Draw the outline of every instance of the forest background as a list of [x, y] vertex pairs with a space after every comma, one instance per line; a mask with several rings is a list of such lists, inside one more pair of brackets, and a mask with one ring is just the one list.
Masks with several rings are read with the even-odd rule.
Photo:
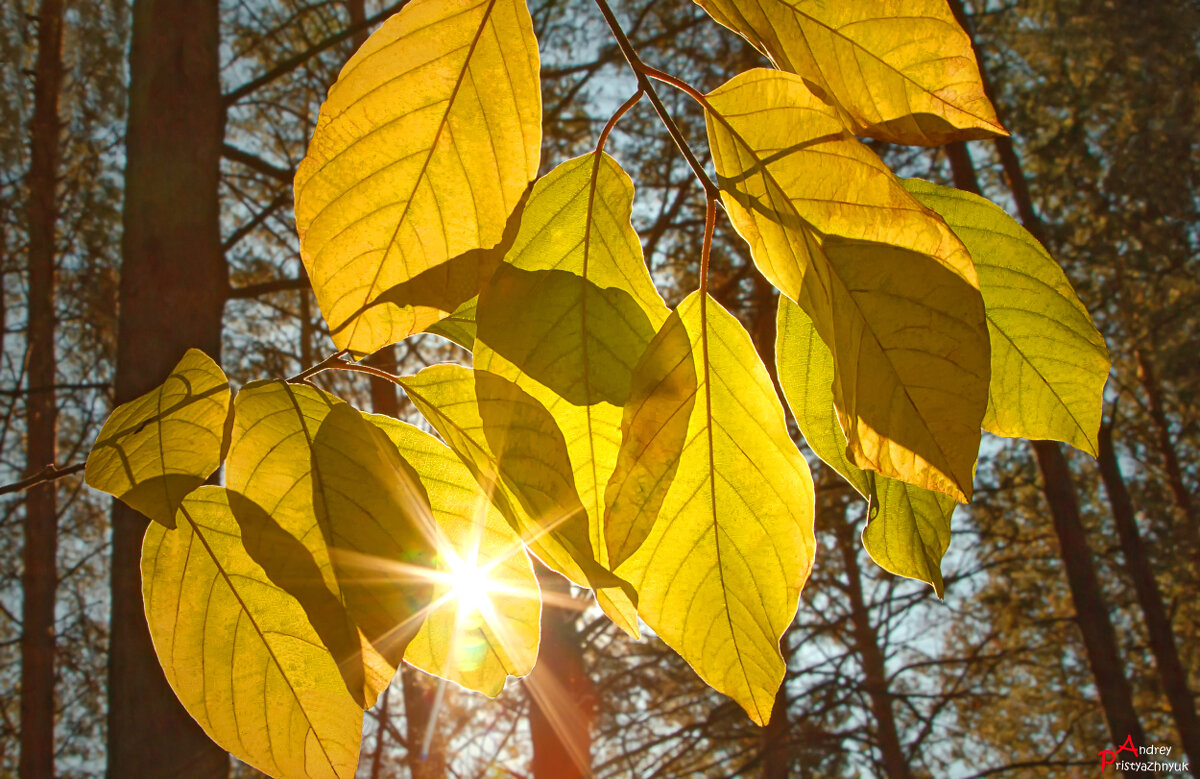
[[[970, 171], [984, 193], [1020, 217], [1061, 263], [1106, 339], [1112, 358], [1098, 461], [1077, 452], [1057, 461], [1024, 442], [985, 437], [972, 504], [956, 510], [942, 601], [928, 585], [883, 573], [862, 550], [863, 504], [816, 459], [818, 562], [782, 644], [789, 668], [768, 728], [758, 728], [653, 637], [630, 643], [577, 591], [578, 609], [546, 608], [538, 676], [556, 680], [560, 694], [550, 702], [513, 683], [495, 702], [407, 671], [368, 717], [360, 776], [561, 776], [551, 756], [564, 750], [589, 756], [581, 773], [607, 776], [1079, 776], [1099, 770], [1099, 754], [1136, 731], [1139, 743], [1169, 746], [1173, 759], [1200, 758], [1195, 692], [1200, 689], [1200, 508], [1197, 503], [1200, 282], [1196, 103], [1200, 95], [1200, 8], [1191, 2], [1032, 0], [955, 2], [1011, 138], [926, 149], [870, 144], [899, 173], [970, 189]], [[188, 345], [216, 353], [234, 383], [297, 373], [334, 350], [301, 267], [292, 212], [292, 181], [326, 90], [349, 55], [379, 22], [404, 5], [350, 0], [196, 2], [8, 0], [0, 8], [0, 270], [4, 274], [0, 366], [0, 484], [81, 462], [112, 406], [157, 384]], [[81, 473], [3, 498], [0, 508], [0, 775], [254, 775], [212, 745], [179, 710], [151, 653], [110, 626], [142, 619], [134, 545], [112, 529], [132, 520], [82, 483]], [[544, 115], [543, 170], [592, 148], [600, 128], [636, 83], [597, 10], [587, 0], [533, 0], [530, 5], [541, 50]], [[702, 189], [644, 102], [621, 121], [607, 147], [637, 183], [634, 217], [654, 279], [673, 306], [695, 287], [706, 206]], [[688, 1], [630, 0], [615, 9], [645, 61], [707, 90], [766, 60]], [[774, 342], [775, 292], [754, 270], [745, 242], [726, 229], [712, 249], [710, 289], [768, 352]], [[139, 102], [194, 129], [135, 191], [126, 186], [126, 163], [155, 131], [131, 122]], [[171, 268], [122, 267], [148, 220], [202, 221], [216, 218], [221, 233], [173, 245]], [[193, 46], [217, 47], [220, 91], [190, 91], [155, 54], [175, 46], [196, 57]], [[393, 386], [339, 373], [319, 381], [361, 407], [413, 418]], [[409, 338], [394, 350], [400, 373], [468, 355], [436, 335]], [[154, 297], [156, 272], [184, 281], [185, 296], [158, 300], [155, 316], [137, 324], [119, 319], [117, 303]], [[685, 96], [663, 92], [668, 108], [706, 166], [703, 117]], [[567, 708], [572, 727], [555, 729]]]

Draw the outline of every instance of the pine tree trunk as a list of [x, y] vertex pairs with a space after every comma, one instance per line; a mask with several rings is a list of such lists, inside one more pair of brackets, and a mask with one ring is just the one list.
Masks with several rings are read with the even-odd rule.
[[882, 753], [883, 775], [891, 779], [911, 779], [912, 774], [901, 744], [892, 703], [892, 696], [887, 679], [885, 659], [880, 648], [878, 634], [870, 619], [863, 595], [861, 570], [858, 563], [859, 541], [850, 524], [841, 518], [835, 518], [838, 535], [838, 546], [842, 554], [845, 569], [855, 648], [861, 662], [865, 688], [869, 699], [874, 720], [877, 745]]
[[[1044, 491], [1053, 521], [1076, 613], [1076, 621], [1082, 633], [1086, 652], [1114, 744], [1122, 744], [1129, 735], [1139, 747], [1147, 743], [1133, 704], [1130, 686], [1125, 676], [1108, 604], [1103, 596], [1082, 522], [1068, 464], [1057, 443], [1034, 440], [1033, 444], [1042, 475]], [[1147, 775], [1136, 772], [1129, 775]]]
[[1133, 505], [1120, 470], [1113, 446], [1111, 425], [1101, 427], [1099, 446], [1099, 465], [1125, 558], [1126, 568], [1133, 582], [1148, 634], [1150, 646], [1183, 748], [1193, 765], [1200, 763], [1200, 728], [1194, 699], [1188, 687], [1188, 676], [1181, 662], [1163, 599], [1139, 534]]
[[534, 779], [581, 779], [591, 776], [590, 764], [591, 726], [594, 715], [594, 691], [592, 682], [586, 671], [580, 637], [576, 627], [578, 612], [561, 604], [570, 597], [568, 584], [561, 576], [538, 566], [538, 577], [544, 595], [541, 623], [541, 642], [536, 666], [524, 683], [530, 699], [530, 727], [533, 750], [532, 773]]
[[[218, 358], [221, 344], [221, 319], [227, 281], [219, 229], [218, 177], [223, 121], [218, 65], [218, 5], [210, 0], [138, 0], [133, 4], [122, 267], [120, 283], [115, 401], [123, 403], [159, 385], [190, 346]], [[143, 611], [139, 566], [141, 544], [148, 520], [117, 502], [113, 510], [112, 599], [109, 677], [108, 774], [111, 779], [208, 778], [229, 775], [229, 756], [207, 737], [177, 701], [160, 668], [151, 643]]]
[[[1043, 490], [1051, 515], [1086, 652], [1114, 744], [1121, 744], [1131, 735], [1137, 745], [1145, 745], [1145, 736], [1133, 705], [1131, 689], [1125, 674], [1108, 605], [1103, 595], [1083, 526], [1067, 460], [1057, 443], [1049, 441], [1032, 441], [1043, 482]], [[1022, 222], [1034, 237], [1045, 244], [1045, 231], [1034, 206], [1030, 190], [1011, 137], [997, 139], [995, 143], [1005, 176]], [[963, 154], [949, 154], [955, 182], [959, 188], [980, 194], [978, 179], [964, 146]], [[965, 30], [972, 31], [960, 0], [950, 0], [952, 11]], [[987, 79], [985, 61], [976, 47], [975, 52], [985, 89], [989, 95], [993, 94]], [[1130, 772], [1133, 776], [1146, 775], [1139, 772]]]
[[1138, 348], [1135, 352], [1139, 380], [1146, 395], [1149, 414], [1154, 425], [1156, 444], [1163, 461], [1172, 495], [1178, 512], [1185, 525], [1185, 531], [1194, 550], [1200, 550], [1200, 518], [1195, 510], [1190, 494], [1184, 482], [1177, 452], [1173, 442], [1162, 399], [1162, 394], [1151, 363], [1144, 349]]
[[[38, 46], [35, 73], [30, 172], [28, 180], [29, 272], [27, 410], [27, 469], [29, 476], [56, 460], [55, 343], [55, 239], [57, 216], [56, 181], [60, 152], [59, 102], [62, 80], [63, 0], [42, 0], [38, 17]], [[40, 779], [54, 775], [55, 632], [54, 619], [57, 576], [57, 515], [55, 483], [51, 482], [29, 489], [25, 499], [21, 657], [21, 740], [19, 770], [22, 779]]]
[[[400, 668], [399, 680], [403, 693], [406, 729], [407, 756], [406, 761], [413, 779], [443, 779], [446, 775], [445, 741], [436, 734], [428, 735], [428, 728], [437, 726], [431, 716], [437, 693], [425, 675], [406, 664]], [[400, 414], [400, 405], [396, 385], [383, 379], [371, 378], [370, 391], [373, 412], [397, 418]], [[395, 347], [389, 346], [372, 355], [366, 362], [390, 373], [397, 372]], [[380, 711], [381, 717], [386, 716], [386, 711]], [[361, 0], [357, 1], [361, 13]]]

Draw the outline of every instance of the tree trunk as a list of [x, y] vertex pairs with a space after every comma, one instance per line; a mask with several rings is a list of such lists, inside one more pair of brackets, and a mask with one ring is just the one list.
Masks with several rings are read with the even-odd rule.
[[843, 517], [834, 518], [838, 535], [838, 546], [841, 552], [845, 569], [855, 647], [862, 666], [865, 687], [875, 722], [877, 744], [882, 754], [884, 775], [891, 779], [911, 779], [912, 774], [900, 740], [887, 678], [885, 660], [879, 645], [878, 634], [870, 619], [863, 595], [861, 573], [858, 561], [859, 544], [851, 525]]
[[[1109, 607], [1103, 595], [1087, 542], [1067, 461], [1057, 443], [1034, 440], [1033, 444], [1043, 479], [1043, 488], [1050, 510], [1076, 612], [1076, 620], [1082, 634], [1086, 651], [1114, 744], [1122, 744], [1130, 735], [1138, 747], [1146, 744], [1145, 736], [1133, 706], [1131, 690], [1124, 673]], [[1135, 772], [1131, 775], [1148, 775]]]
[[[27, 471], [29, 476], [56, 461], [55, 344], [55, 230], [57, 219], [56, 181], [60, 152], [59, 102], [62, 79], [63, 0], [42, 0], [38, 17], [38, 45], [35, 74], [30, 173], [28, 180], [29, 272], [27, 410]], [[23, 609], [21, 643], [21, 737], [19, 773], [23, 779], [50, 777], [54, 775], [55, 653], [55, 611], [57, 532], [56, 486], [52, 481], [30, 489], [26, 495], [23, 558]]]
[[586, 670], [580, 636], [576, 627], [578, 611], [565, 604], [570, 597], [569, 586], [564, 578], [538, 565], [538, 577], [544, 596], [541, 623], [541, 641], [537, 665], [524, 683], [530, 698], [530, 727], [533, 750], [532, 773], [534, 779], [581, 779], [591, 776], [590, 763], [591, 727], [594, 716], [594, 688]]
[[361, 47], [366, 41], [370, 34], [370, 30], [366, 26], [367, 17], [365, 10], [365, 0], [346, 0], [350, 22], [351, 26], [358, 28], [353, 35], [352, 39], [355, 51]]
[[[1102, 592], [1082, 522], [1067, 460], [1057, 443], [1049, 441], [1032, 441], [1043, 482], [1043, 490], [1052, 518], [1086, 652], [1114, 744], [1121, 744], [1131, 735], [1137, 745], [1145, 745], [1145, 736], [1133, 705], [1131, 688], [1125, 676], [1110, 611]], [[1012, 140], [1009, 136], [995, 141], [1006, 179], [1023, 224], [1036, 239], [1045, 244], [1045, 231], [1034, 207], [1031, 194]], [[977, 177], [964, 146], [962, 153], [949, 155], [956, 186], [980, 195]], [[972, 33], [961, 0], [950, 0], [952, 11], [964, 29]], [[979, 49], [974, 49], [987, 94], [993, 94], [986, 75], [985, 62]], [[1146, 775], [1133, 771], [1130, 775]]]
[[1150, 646], [1183, 748], [1194, 766], [1200, 761], [1200, 726], [1194, 700], [1188, 685], [1188, 677], [1179, 657], [1169, 617], [1139, 534], [1132, 502], [1119, 467], [1112, 441], [1112, 426], [1106, 425], [1101, 428], [1099, 446], [1099, 463], [1102, 477], [1112, 510], [1125, 559], [1126, 568], [1133, 582], [1148, 634]]
[[[445, 742], [437, 733], [429, 734], [428, 729], [437, 725], [432, 716], [437, 694], [426, 675], [405, 664], [400, 668], [399, 679], [403, 693], [406, 729], [407, 763], [413, 779], [443, 779], [446, 775]], [[400, 405], [396, 385], [383, 379], [371, 378], [370, 391], [373, 412], [397, 418], [400, 414]], [[397, 372], [395, 346], [389, 346], [375, 353], [365, 362], [391, 373]], [[386, 717], [386, 711], [380, 711], [380, 717]], [[358, 4], [361, 12], [361, 0]]]
[[[769, 722], [760, 732], [760, 752], [762, 756], [761, 779], [787, 779], [791, 775], [790, 722], [788, 714], [787, 675], [785, 671], [785, 677], [775, 695]], [[786, 662], [791, 653], [788, 644], [788, 636], [791, 630], [790, 626], [782, 638], [783, 654]]]
[[433, 678], [404, 663], [400, 672], [405, 704], [407, 755], [406, 761], [413, 779], [443, 779], [447, 775], [445, 741], [439, 731], [430, 732], [430, 728], [437, 728], [437, 723], [432, 713], [439, 706], [438, 698], [446, 689], [439, 683], [433, 683]]
[[[219, 232], [218, 178], [223, 121], [218, 65], [218, 5], [210, 0], [136, 0], [133, 6], [124, 211], [115, 400], [123, 403], [159, 385], [189, 347], [199, 348], [217, 359], [221, 343], [221, 320], [227, 279]], [[176, 700], [158, 664], [144, 619], [139, 572], [140, 548], [148, 520], [118, 502], [113, 508], [112, 597], [109, 677], [108, 774], [112, 779], [171, 777], [217, 777], [229, 774], [229, 757], [212, 743]]]
[[1162, 394], [1151, 363], [1144, 349], [1138, 348], [1135, 352], [1139, 380], [1147, 397], [1149, 414], [1154, 425], [1157, 447], [1163, 460], [1174, 502], [1182, 520], [1185, 524], [1185, 531], [1194, 549], [1200, 549], [1200, 520], [1194, 508], [1190, 494], [1184, 482], [1178, 456], [1171, 434], [1162, 400]]

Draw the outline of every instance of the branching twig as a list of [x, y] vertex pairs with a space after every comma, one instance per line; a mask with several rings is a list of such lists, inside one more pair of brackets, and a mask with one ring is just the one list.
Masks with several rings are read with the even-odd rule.
[[[702, 184], [709, 199], [715, 201], [719, 194], [719, 189], [709, 176], [693, 153], [678, 127], [667, 111], [653, 84], [650, 80], [650, 73], [655, 73], [655, 78], [679, 87], [685, 83], [671, 77], [661, 78], [667, 75], [648, 67], [643, 63], [624, 32], [606, 0], [595, 0], [628, 63], [635, 74], [639, 86], [646, 94], [678, 149], [697, 178]], [[694, 97], [701, 93], [687, 86], [686, 91]]]
[[47, 465], [39, 472], [23, 480], [0, 487], [0, 495], [19, 492], [42, 483], [53, 481], [79, 472], [85, 469], [86, 463], [79, 463], [61, 468], [53, 464]]

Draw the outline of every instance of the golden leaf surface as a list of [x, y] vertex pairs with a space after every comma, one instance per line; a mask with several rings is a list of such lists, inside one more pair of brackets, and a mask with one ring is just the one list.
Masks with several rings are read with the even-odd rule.
[[807, 312], [835, 359], [834, 397], [854, 464], [963, 500], [969, 500], [989, 379], [988, 336], [976, 273], [966, 248], [940, 218], [909, 195], [877, 156], [844, 129], [834, 110], [814, 97], [798, 76], [760, 68], [743, 74], [708, 95], [705, 101], [710, 142], [724, 202], [736, 230], [748, 241], [755, 263], [772, 283]]
[[900, 144], [935, 146], [949, 142], [1007, 135], [985, 93], [970, 38], [957, 22], [945, 0], [696, 0], [715, 20], [743, 36], [781, 69], [801, 76], [819, 96], [835, 105], [844, 124], [856, 134]]
[[336, 663], [311, 626], [300, 602], [272, 581], [244, 544], [245, 518], [261, 515], [261, 510], [246, 498], [216, 486], [203, 486], [182, 501], [174, 531], [151, 523], [143, 544], [141, 566], [146, 617], [153, 643], [165, 676], [186, 710], [216, 743], [250, 765], [276, 777], [353, 777], [357, 765], [363, 712], [347, 690]]
[[335, 344], [361, 356], [427, 328], [474, 296], [498, 263], [503, 251], [489, 251], [503, 240], [510, 221], [538, 168], [541, 136], [541, 103], [537, 44], [525, 0], [413, 0], [375, 32], [346, 64], [321, 109], [308, 151], [297, 172], [295, 183], [296, 218], [303, 261]]

